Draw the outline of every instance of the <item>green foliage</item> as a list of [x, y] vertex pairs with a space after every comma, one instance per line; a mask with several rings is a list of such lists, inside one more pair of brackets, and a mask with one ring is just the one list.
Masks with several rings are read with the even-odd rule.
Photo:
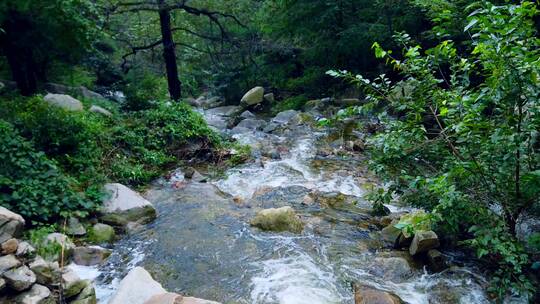
[[75, 181], [62, 173], [55, 162], [46, 157], [43, 152], [37, 152], [30, 142], [21, 137], [11, 124], [0, 119], [0, 163], [0, 204], [28, 219], [40, 221], [51, 221], [71, 212], [91, 210], [95, 207], [91, 200], [74, 190]]
[[417, 231], [427, 231], [432, 230], [433, 215], [425, 212], [421, 210], [410, 213], [402, 215], [398, 223], [393, 225], [398, 229], [402, 230], [403, 235], [407, 238], [413, 237]]
[[123, 107], [127, 110], [133, 111], [144, 110], [152, 108], [160, 101], [167, 100], [168, 92], [166, 79], [162, 77], [158, 77], [147, 72], [133, 71], [128, 75], [126, 84], [124, 87], [124, 92], [126, 96], [126, 101]]
[[276, 102], [272, 108], [273, 113], [278, 113], [282, 111], [289, 110], [301, 110], [305, 104], [308, 100], [307, 96], [301, 95], [297, 95], [299, 96], [293, 96], [286, 99], [282, 101], [276, 101]]
[[465, 243], [477, 251], [478, 256], [498, 265], [492, 290], [501, 299], [507, 292], [528, 294], [533, 288], [524, 272], [529, 260], [514, 235], [517, 218], [536, 204], [540, 195], [540, 151], [539, 147], [540, 109], [538, 102], [538, 88], [540, 84], [540, 42], [537, 38], [533, 18], [538, 15], [537, 3], [524, 1], [519, 4], [496, 6], [487, 2], [474, 7], [465, 29], [472, 39], [466, 51], [459, 51], [453, 41], [447, 40], [425, 51], [406, 34], [397, 35], [397, 41], [404, 46], [403, 53], [395, 56], [376, 43], [373, 47], [376, 56], [383, 59], [402, 75], [402, 81], [393, 83], [385, 74], [373, 80], [343, 71], [329, 71], [331, 76], [342, 76], [363, 87], [370, 102], [353, 112], [362, 113], [379, 109], [378, 118], [385, 123], [385, 130], [372, 137], [368, 143], [372, 148], [373, 167], [379, 174], [395, 180], [395, 186], [389, 190], [404, 193], [401, 198], [434, 212], [438, 228], [466, 239]]
[[377, 190], [373, 190], [368, 194], [367, 199], [373, 202], [373, 206], [371, 214], [375, 216], [384, 216], [389, 214], [390, 212], [384, 204], [389, 204], [392, 200], [392, 193], [386, 191], [382, 188], [378, 188]]
[[62, 248], [61, 244], [54, 242], [45, 242], [46, 237], [51, 233], [56, 232], [57, 227], [54, 225], [42, 225], [28, 231], [28, 233], [30, 242], [35, 246], [36, 254], [48, 260], [53, 260], [60, 256]]

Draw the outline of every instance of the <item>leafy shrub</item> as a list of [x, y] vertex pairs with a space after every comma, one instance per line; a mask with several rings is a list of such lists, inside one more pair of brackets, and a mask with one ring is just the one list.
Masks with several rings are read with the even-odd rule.
[[124, 105], [125, 110], [134, 111], [149, 109], [156, 106], [157, 102], [166, 100], [168, 95], [167, 83], [165, 78], [161, 77], [158, 77], [147, 72], [139, 73], [132, 71], [127, 78], [127, 84], [125, 85], [123, 90], [126, 97]]
[[80, 211], [82, 212], [92, 210], [95, 206], [92, 202], [74, 190], [75, 181], [61, 173], [55, 162], [47, 158], [43, 152], [36, 152], [32, 144], [19, 135], [12, 125], [0, 119], [0, 205], [20, 214], [27, 219], [41, 221], [51, 221], [71, 212]]
[[363, 87], [370, 103], [356, 111], [367, 112], [382, 108], [377, 115], [385, 124], [386, 129], [372, 137], [368, 143], [372, 148], [373, 169], [396, 183], [389, 191], [406, 194], [401, 197], [431, 211], [438, 227], [463, 239], [465, 244], [476, 250], [477, 255], [496, 267], [491, 292], [500, 299], [511, 293], [530, 294], [534, 288], [525, 273], [529, 262], [523, 247], [515, 237], [516, 222], [521, 214], [533, 208], [540, 196], [540, 151], [538, 144], [540, 125], [538, 101], [540, 42], [537, 38], [533, 18], [538, 15], [538, 5], [524, 0], [518, 4], [495, 5], [485, 2], [476, 6], [465, 29], [473, 37], [470, 48], [461, 54], [452, 41], [445, 41], [425, 51], [406, 34], [397, 35], [397, 40], [405, 47], [400, 57], [374, 43], [373, 47], [377, 57], [385, 59], [404, 77], [400, 83], [394, 83], [384, 75], [372, 80], [343, 71], [330, 71], [329, 75], [342, 76]]

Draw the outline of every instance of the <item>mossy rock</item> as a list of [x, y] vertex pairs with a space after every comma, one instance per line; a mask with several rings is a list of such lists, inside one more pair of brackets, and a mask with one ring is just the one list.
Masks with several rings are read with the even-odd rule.
[[251, 225], [259, 228], [263, 230], [281, 232], [285, 231], [289, 231], [295, 233], [301, 233], [303, 229], [304, 224], [296, 214], [294, 210], [291, 207], [287, 206], [286, 207], [265, 209], [258, 212], [254, 219], [251, 221]]
[[113, 227], [111, 226], [106, 224], [98, 223], [93, 226], [90, 230], [89, 234], [88, 239], [91, 243], [99, 244], [106, 243], [110, 243], [114, 241], [116, 235]]

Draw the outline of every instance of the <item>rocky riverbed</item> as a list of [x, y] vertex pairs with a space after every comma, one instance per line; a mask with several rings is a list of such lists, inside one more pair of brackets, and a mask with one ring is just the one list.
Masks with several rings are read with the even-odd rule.
[[[222, 178], [194, 178], [191, 170], [179, 169], [169, 177], [157, 181], [144, 196], [156, 207], [158, 216], [154, 222], [131, 231], [129, 235], [117, 243], [110, 258], [100, 267], [81, 267], [78, 274], [95, 279], [99, 303], [107, 303], [118, 288], [121, 279], [136, 266], [142, 266], [169, 291], [225, 303], [398, 303], [488, 303], [482, 271], [460, 253], [442, 250], [439, 257], [446, 264], [435, 272], [426, 266], [426, 260], [412, 257], [408, 249], [395, 249], [395, 244], [386, 240], [380, 229], [391, 223], [392, 217], [385, 219], [371, 215], [372, 205], [363, 197], [379, 181], [367, 171], [360, 134], [346, 134], [330, 129], [320, 129], [313, 126], [318, 113], [283, 112], [272, 118], [264, 118], [247, 111], [234, 118], [242, 109], [229, 106], [200, 110], [211, 126], [252, 148], [253, 161], [225, 172]], [[411, 210], [399, 206], [387, 205], [394, 215]], [[204, 168], [199, 168], [200, 176], [205, 175]]]

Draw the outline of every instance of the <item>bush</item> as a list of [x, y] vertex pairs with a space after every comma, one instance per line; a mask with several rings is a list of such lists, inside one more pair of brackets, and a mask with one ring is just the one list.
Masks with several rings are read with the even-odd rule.
[[301, 110], [308, 100], [304, 95], [300, 95], [296, 96], [290, 97], [282, 101], [276, 101], [276, 103], [273, 107], [272, 110], [274, 113], [278, 113], [282, 111], [291, 110]]
[[131, 71], [127, 78], [127, 83], [123, 89], [126, 99], [123, 108], [129, 111], [136, 111], [149, 109], [157, 105], [159, 101], [167, 100], [168, 92], [167, 82], [165, 78], [153, 75], [147, 72], [137, 73], [137, 71]]
[[62, 173], [58, 168], [55, 162], [46, 157], [44, 153], [36, 151], [30, 142], [25, 139], [7, 122], [0, 119], [0, 205], [20, 214], [28, 220], [47, 221], [52, 221], [71, 212], [81, 212], [93, 210], [95, 206], [91, 200], [85, 198], [83, 194], [79, 193], [74, 190], [75, 181]]
[[[385, 125], [385, 130], [377, 134], [367, 142], [372, 148], [373, 167], [379, 174], [395, 181], [388, 191], [395, 192], [408, 201], [432, 211], [438, 228], [459, 237], [490, 265], [497, 265], [491, 291], [500, 299], [511, 293], [530, 294], [534, 289], [526, 274], [530, 263], [522, 245], [515, 237], [516, 221], [523, 213], [532, 209], [540, 196], [540, 151], [538, 143], [540, 126], [540, 109], [538, 105], [538, 90], [540, 75], [538, 62], [540, 47], [533, 21], [538, 14], [537, 4], [525, 1], [517, 5], [511, 4], [496, 6], [486, 2], [471, 14], [466, 30], [473, 38], [471, 48], [461, 55], [452, 41], [445, 41], [424, 52], [405, 33], [396, 37], [405, 48], [399, 57], [374, 44], [375, 55], [392, 64], [404, 79], [396, 84], [383, 75], [374, 80], [342, 71], [328, 74], [343, 76], [363, 87], [371, 102], [356, 110], [360, 113], [383, 107], [384, 111], [377, 113]], [[387, 113], [397, 113], [393, 117]]]

